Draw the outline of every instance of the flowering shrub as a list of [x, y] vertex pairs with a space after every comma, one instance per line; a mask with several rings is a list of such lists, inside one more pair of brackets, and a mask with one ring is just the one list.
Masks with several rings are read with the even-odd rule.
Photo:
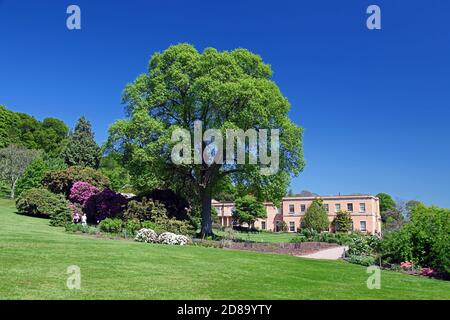
[[156, 243], [158, 240], [158, 236], [154, 230], [143, 228], [138, 231], [136, 237], [135, 236], [135, 241], [149, 243]]
[[160, 234], [158, 238], [158, 242], [162, 244], [177, 245], [184, 245], [188, 243], [190, 239], [185, 236], [181, 235], [177, 235], [173, 233], [167, 232], [163, 232], [165, 233]]
[[95, 223], [99, 222], [107, 218], [113, 218], [115, 217], [125, 210], [128, 201], [124, 196], [109, 189], [106, 189], [92, 196], [86, 201], [85, 206], [85, 210], [87, 214], [89, 220]]
[[403, 261], [405, 262], [401, 262], [400, 267], [404, 270], [411, 270], [413, 266], [413, 263], [409, 261]]
[[185, 245], [189, 242], [189, 238], [183, 235], [177, 235], [177, 240], [179, 245]]
[[69, 199], [72, 203], [77, 203], [83, 206], [84, 206], [88, 199], [92, 196], [100, 192], [100, 190], [96, 187], [86, 182], [80, 181], [76, 181], [71, 188], [70, 192]]
[[42, 181], [43, 186], [44, 186], [54, 193], [62, 193], [69, 197], [70, 191], [74, 183], [78, 181], [83, 181], [88, 183], [102, 190], [109, 187], [110, 182], [108, 178], [96, 170], [95, 169], [76, 166], [74, 166], [63, 170], [59, 170], [46, 173]]
[[424, 268], [422, 269], [420, 274], [423, 276], [425, 276], [432, 277], [436, 275], [436, 271], [431, 268]]

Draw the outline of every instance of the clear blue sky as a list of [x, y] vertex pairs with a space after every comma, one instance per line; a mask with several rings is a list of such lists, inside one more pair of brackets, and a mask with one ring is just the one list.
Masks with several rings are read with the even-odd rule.
[[[209, 46], [224, 50], [244, 47], [260, 55], [273, 66], [275, 80], [292, 105], [291, 118], [304, 128], [304, 148], [307, 165], [303, 174], [292, 182], [293, 191], [306, 189], [320, 194], [388, 192], [398, 199], [414, 199], [450, 208], [450, 1], [443, 0], [413, 1], [363, 1], [263, 1], [259, 0], [210, 1], [186, 0], [120, 1], [80, 0], [30, 1], [0, 0], [0, 103], [15, 111], [28, 113], [39, 119], [49, 116], [61, 118], [72, 127], [81, 114], [91, 119], [99, 144], [106, 139], [108, 126], [115, 120], [124, 116], [121, 95], [124, 86], [146, 70], [150, 55], [175, 43], [190, 42], [200, 51]], [[69, 31], [66, 27], [66, 7], [71, 4], [80, 5], [82, 12], [82, 31]], [[367, 7], [377, 3], [382, 9], [382, 30], [369, 31], [365, 25]]]

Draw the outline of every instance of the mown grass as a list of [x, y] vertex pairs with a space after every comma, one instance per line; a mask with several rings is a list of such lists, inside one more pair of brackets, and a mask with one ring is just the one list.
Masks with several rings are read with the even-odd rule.
[[[366, 285], [367, 277], [366, 268], [339, 261], [317, 261], [282, 255], [268, 254], [189, 246], [185, 247], [143, 244], [131, 241], [102, 239], [66, 233], [62, 228], [49, 227], [47, 220], [17, 215], [12, 202], [0, 199], [0, 299], [450, 299], [450, 283], [442, 281], [383, 271], [380, 290], [369, 290]], [[69, 290], [66, 285], [67, 277], [67, 266], [76, 265], [81, 268], [81, 290]]]

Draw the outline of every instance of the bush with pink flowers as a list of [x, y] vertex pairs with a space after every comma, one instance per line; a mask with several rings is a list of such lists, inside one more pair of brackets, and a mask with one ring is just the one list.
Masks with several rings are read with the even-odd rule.
[[411, 270], [413, 266], [413, 263], [409, 261], [405, 261], [400, 263], [400, 267], [404, 270]]
[[76, 203], [82, 205], [80, 206], [84, 206], [88, 199], [94, 195], [100, 192], [100, 190], [96, 187], [86, 182], [80, 181], [76, 182], [75, 182], [71, 188], [70, 192], [69, 199], [72, 203]]

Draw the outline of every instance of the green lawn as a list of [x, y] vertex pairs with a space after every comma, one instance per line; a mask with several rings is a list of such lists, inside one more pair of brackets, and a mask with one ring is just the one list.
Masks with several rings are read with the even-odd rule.
[[[0, 199], [0, 299], [220, 299], [450, 299], [450, 283], [391, 272], [382, 272], [382, 289], [369, 291], [366, 286], [366, 268], [342, 262], [316, 261], [281, 255], [245, 252], [190, 246], [186, 247], [144, 244], [130, 241], [101, 239], [66, 233], [60, 228], [49, 227], [46, 220], [17, 215], [11, 202]], [[81, 269], [81, 291], [72, 291], [66, 288], [67, 268], [71, 265], [78, 265]]]
[[[236, 232], [237, 239], [255, 242], [279, 243], [287, 243], [297, 236], [297, 233], [284, 233], [262, 232]], [[220, 236], [224, 236], [225, 232], [218, 230], [214, 230], [214, 233]]]

